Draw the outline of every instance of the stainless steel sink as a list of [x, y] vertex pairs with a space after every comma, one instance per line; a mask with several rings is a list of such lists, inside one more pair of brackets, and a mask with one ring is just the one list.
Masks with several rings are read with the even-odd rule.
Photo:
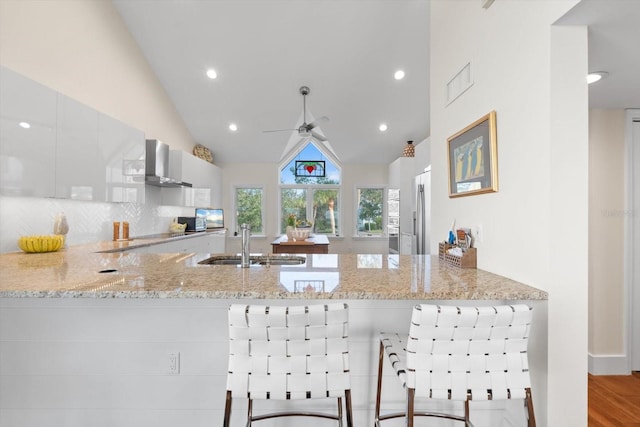
[[[283, 255], [267, 255], [259, 256], [250, 256], [250, 265], [255, 266], [282, 265], [298, 265], [306, 263], [306, 258], [301, 256]], [[241, 256], [229, 255], [216, 255], [198, 262], [198, 264], [209, 265], [240, 265], [241, 261]]]

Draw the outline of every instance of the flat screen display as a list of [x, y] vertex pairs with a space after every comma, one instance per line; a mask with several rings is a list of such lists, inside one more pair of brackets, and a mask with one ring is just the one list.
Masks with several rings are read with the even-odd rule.
[[201, 208], [196, 208], [196, 217], [204, 217], [206, 222], [206, 229], [213, 229], [224, 228], [224, 214], [223, 209]]

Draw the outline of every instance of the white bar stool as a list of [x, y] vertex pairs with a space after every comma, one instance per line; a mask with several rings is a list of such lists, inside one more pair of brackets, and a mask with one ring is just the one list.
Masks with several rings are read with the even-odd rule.
[[[341, 303], [335, 304], [287, 307], [233, 304], [229, 309], [229, 362], [224, 420], [223, 427], [229, 427], [232, 402], [233, 398], [248, 398], [247, 427], [251, 426], [252, 422], [276, 417], [293, 416], [319, 417], [335, 420], [342, 427], [343, 417], [342, 398], [345, 398], [347, 426], [353, 427], [350, 382], [348, 343], [348, 305]], [[252, 415], [253, 399], [293, 400], [318, 398], [337, 398], [337, 414], [299, 411], [276, 412], [260, 415]]]
[[[406, 416], [406, 427], [413, 427], [414, 416], [429, 416], [463, 421], [466, 426], [474, 427], [469, 418], [469, 400], [524, 399], [528, 426], [536, 426], [531, 394], [527, 352], [528, 339], [532, 315], [530, 307], [524, 304], [487, 307], [459, 307], [422, 304], [414, 307], [408, 337], [381, 332], [375, 413], [375, 426], [380, 427], [380, 421]], [[407, 392], [406, 411], [380, 415], [383, 362], [385, 353]], [[464, 402], [464, 416], [431, 412], [415, 412], [414, 398], [440, 399]]]

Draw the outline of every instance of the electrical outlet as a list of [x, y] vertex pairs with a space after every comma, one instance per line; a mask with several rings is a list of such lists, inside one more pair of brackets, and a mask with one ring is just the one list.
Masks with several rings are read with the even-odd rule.
[[483, 241], [484, 237], [483, 226], [480, 224], [476, 226], [475, 233], [475, 238], [478, 243], [480, 243]]
[[180, 372], [180, 353], [178, 352], [176, 353], [169, 353], [168, 356], [168, 373], [171, 374], [179, 374]]

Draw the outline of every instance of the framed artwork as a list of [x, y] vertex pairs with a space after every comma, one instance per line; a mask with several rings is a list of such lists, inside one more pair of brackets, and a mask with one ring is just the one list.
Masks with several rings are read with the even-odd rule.
[[295, 160], [295, 177], [325, 177], [325, 161], [301, 161]]
[[448, 149], [449, 175], [449, 198], [480, 194], [498, 191], [497, 148], [496, 112], [492, 111], [447, 139]]

